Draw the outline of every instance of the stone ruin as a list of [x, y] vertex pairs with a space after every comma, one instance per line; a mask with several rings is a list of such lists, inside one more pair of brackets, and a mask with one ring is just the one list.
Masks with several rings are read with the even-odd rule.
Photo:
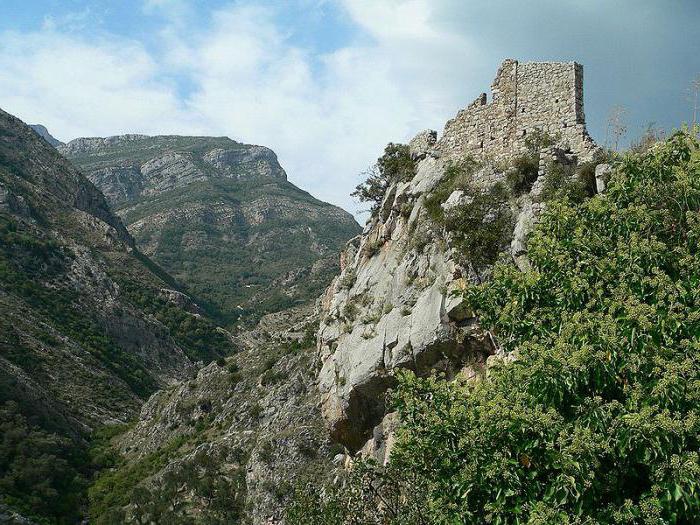
[[[395, 371], [406, 367], [424, 375], [438, 369], [450, 376], [476, 377], [498, 351], [454, 291], [462, 289], [472, 277], [457, 262], [448, 237], [431, 230], [425, 200], [443, 179], [447, 166], [468, 156], [483, 162], [473, 180], [484, 187], [506, 178], [508, 162], [527, 150], [526, 139], [538, 130], [552, 136], [556, 143], [540, 151], [540, 172], [530, 191], [518, 197], [513, 210], [516, 219], [511, 244], [511, 256], [521, 269], [528, 265], [526, 240], [543, 207], [541, 191], [548, 167], [554, 163], [572, 166], [595, 159], [597, 147], [586, 131], [583, 107], [583, 70], [578, 63], [523, 63], [507, 59], [501, 66], [492, 87], [492, 101], [484, 93], [447, 123], [440, 139], [435, 131], [420, 132], [408, 145], [416, 164], [416, 174], [411, 181], [398, 182], [389, 187], [376, 214], [369, 220], [362, 235], [350, 241], [341, 257], [341, 273], [322, 296], [318, 346], [321, 369], [318, 376], [322, 413], [332, 437], [347, 446], [351, 452], [359, 450], [384, 462], [390, 448], [396, 417], [386, 413], [384, 395], [395, 383]], [[443, 205], [459, 206], [464, 192], [455, 191]]]
[[514, 156], [525, 149], [528, 135], [538, 130], [557, 138], [557, 144], [580, 159], [588, 157], [596, 147], [586, 130], [583, 102], [583, 67], [577, 63], [543, 62], [523, 63], [510, 59], [503, 62], [492, 85], [492, 99], [489, 103], [484, 92], [466, 108], [458, 112], [456, 117], [447, 122], [443, 135], [436, 145], [437, 152], [449, 160], [470, 155], [478, 159], [486, 157], [497, 160]]

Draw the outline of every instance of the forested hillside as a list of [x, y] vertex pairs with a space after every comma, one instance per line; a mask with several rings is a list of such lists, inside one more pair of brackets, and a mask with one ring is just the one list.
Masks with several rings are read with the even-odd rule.
[[23, 122], [0, 110], [0, 328], [0, 502], [30, 516], [37, 516], [61, 523], [74, 523], [85, 511], [87, 485], [101, 460], [89, 456], [87, 450], [95, 429], [128, 422], [136, 415], [141, 404], [157, 389], [193, 374], [199, 361], [207, 362], [234, 351], [229, 337], [207, 318], [196, 313], [194, 301], [178, 291], [178, 283], [134, 247], [134, 242], [118, 218], [112, 214], [101, 192]]

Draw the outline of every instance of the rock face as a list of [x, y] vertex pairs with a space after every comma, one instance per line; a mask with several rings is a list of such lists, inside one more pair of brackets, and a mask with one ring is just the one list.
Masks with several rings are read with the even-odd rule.
[[112, 207], [123, 220], [140, 248], [207, 302], [209, 309], [225, 323], [232, 324], [240, 318], [254, 319], [267, 312], [275, 311], [316, 298], [337, 272], [337, 253], [345, 242], [361, 230], [350, 214], [336, 207], [319, 201], [289, 182], [274, 153], [268, 148], [238, 143], [227, 138], [125, 135], [116, 137], [76, 139], [58, 149], [83, 170], [94, 184], [104, 192]]
[[[332, 458], [339, 452], [330, 443], [320, 414], [313, 362], [315, 355], [311, 334], [318, 321], [309, 305], [265, 316], [256, 329], [240, 335], [241, 352], [223, 362], [213, 363], [199, 371], [196, 377], [156, 393], [144, 406], [134, 427], [116, 441], [126, 461], [122, 469], [146, 468], [123, 507], [112, 509], [114, 522], [148, 522], [149, 518], [164, 523], [246, 523], [261, 525], [282, 523], [285, 508], [297, 482], [310, 479], [321, 481], [333, 474]], [[152, 457], [162, 457], [161, 463], [151, 462]]]
[[[92, 429], [106, 424], [124, 422], [134, 417], [145, 400], [154, 390], [191, 376], [198, 360], [210, 360], [233, 349], [229, 339], [215, 330], [214, 324], [158, 297], [160, 288], [175, 289], [178, 283], [135, 249], [133, 240], [119, 218], [112, 213], [99, 190], [23, 122], [0, 110], [0, 408], [11, 406], [13, 414], [27, 419], [29, 426], [68, 439], [80, 450]], [[201, 330], [203, 340], [195, 341], [181, 330], [186, 325]], [[13, 497], [12, 484], [3, 479], [3, 488]], [[24, 495], [32, 490], [24, 486]]]
[[[502, 64], [493, 87], [493, 101], [489, 104], [484, 94], [450, 121], [438, 141], [435, 132], [423, 132], [410, 142], [411, 156], [419, 163], [413, 180], [390, 185], [377, 214], [369, 220], [362, 234], [349, 242], [341, 256], [341, 273], [328, 288], [322, 300], [323, 315], [318, 334], [318, 348], [322, 365], [319, 374], [322, 412], [333, 438], [355, 450], [364, 446], [366, 452], [383, 457], [386, 428], [384, 394], [395, 382], [396, 369], [408, 368], [423, 374], [435, 369], [451, 374], [476, 374], [496, 348], [491, 338], [480, 330], [476, 319], [455, 293], [477, 277], [459, 264], [450, 238], [440, 226], [431, 222], [425, 200], [443, 181], [446, 167], [467, 157], [483, 161], [473, 180], [483, 189], [505, 180], [508, 161], [524, 151], [527, 133], [539, 129], [557, 137], [556, 144], [541, 153], [540, 174], [530, 190], [512, 202], [515, 220], [511, 252], [519, 265], [527, 266], [526, 239], [543, 205], [540, 197], [549, 161], [578, 163], [592, 158], [596, 148], [586, 132], [583, 111], [581, 66], [573, 63], [545, 63], [523, 64], [509, 59]], [[443, 203], [443, 210], [468, 205], [472, 197], [458, 190]], [[372, 428], [378, 426], [372, 439]]]
[[38, 124], [32, 124], [34, 125], [29, 125], [33, 130], [47, 142], [52, 146], [57, 147], [64, 144], [62, 142], [52, 136], [49, 132], [45, 126]]

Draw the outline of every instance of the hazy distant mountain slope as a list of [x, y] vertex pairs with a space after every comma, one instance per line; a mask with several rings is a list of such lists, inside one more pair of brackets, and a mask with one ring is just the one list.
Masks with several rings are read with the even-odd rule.
[[360, 227], [347, 212], [318, 200], [288, 182], [275, 154], [267, 148], [238, 143], [227, 138], [125, 135], [116, 137], [76, 139], [58, 149], [72, 161], [103, 191], [113, 208], [122, 218], [142, 250], [209, 303], [210, 309], [230, 324], [240, 317], [251, 318], [317, 297], [337, 271], [337, 254], [348, 239], [359, 233]]
[[177, 303], [194, 309], [167, 274], [134, 249], [134, 241], [97, 188], [24, 123], [0, 110], [0, 426], [4, 440], [0, 442], [0, 502], [43, 516], [76, 514], [88, 463], [84, 453], [85, 439], [92, 428], [108, 423], [131, 420], [144, 400], [158, 387], [191, 376], [195, 359], [208, 361], [231, 350], [229, 339], [215, 330], [213, 323], [185, 311]]
[[49, 132], [45, 126], [38, 124], [30, 124], [29, 126], [38, 134], [48, 142], [51, 146], [57, 147], [64, 144], [64, 143], [52, 136]]

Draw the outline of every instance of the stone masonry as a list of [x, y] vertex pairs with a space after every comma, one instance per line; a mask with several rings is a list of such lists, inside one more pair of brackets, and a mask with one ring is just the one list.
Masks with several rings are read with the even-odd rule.
[[510, 59], [503, 62], [492, 85], [492, 99], [489, 103], [484, 92], [466, 108], [460, 111], [455, 118], [447, 122], [444, 133], [435, 147], [441, 156], [451, 159], [468, 155], [478, 158], [490, 157], [496, 160], [513, 156], [525, 148], [525, 142], [529, 134], [539, 130], [558, 138], [557, 143], [569, 149], [580, 158], [587, 158], [596, 147], [586, 130], [583, 106], [583, 67], [576, 63], [543, 62], [523, 63]]

